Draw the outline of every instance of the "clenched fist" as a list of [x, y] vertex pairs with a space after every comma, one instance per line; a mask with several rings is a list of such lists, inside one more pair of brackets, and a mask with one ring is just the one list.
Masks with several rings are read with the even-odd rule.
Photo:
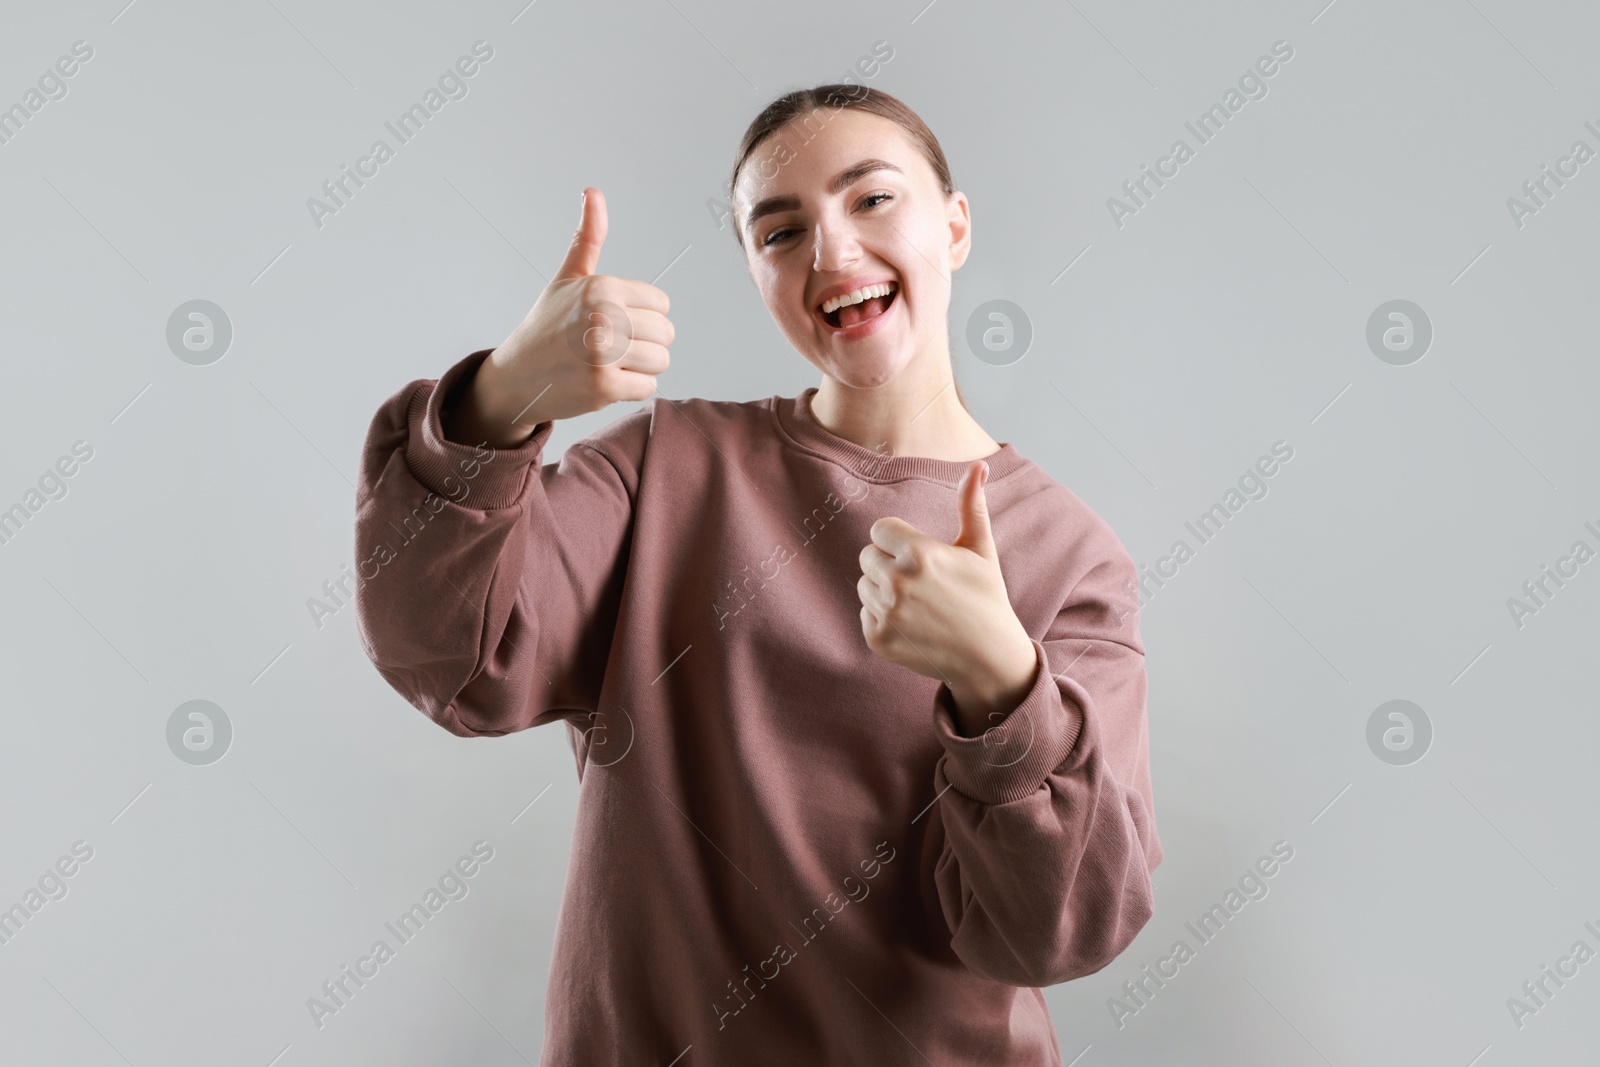
[[972, 461], [958, 486], [959, 530], [955, 543], [945, 544], [896, 517], [881, 518], [870, 529], [871, 542], [860, 551], [861, 576], [857, 584], [863, 633], [868, 647], [880, 657], [947, 684], [959, 714], [958, 725], [966, 736], [977, 736], [1022, 700], [1034, 682], [1039, 663], [1032, 641], [1010, 605], [990, 524], [984, 488], [989, 466], [983, 460]]

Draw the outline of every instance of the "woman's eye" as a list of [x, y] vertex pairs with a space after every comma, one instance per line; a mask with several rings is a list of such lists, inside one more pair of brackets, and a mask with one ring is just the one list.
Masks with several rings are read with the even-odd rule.
[[[863, 196], [861, 203], [863, 207], [875, 207], [881, 201], [894, 199], [893, 195], [885, 192], [879, 192]], [[782, 240], [786, 240], [787, 236], [795, 232], [792, 228], [782, 228], [768, 235], [762, 242], [762, 247], [767, 247]]]

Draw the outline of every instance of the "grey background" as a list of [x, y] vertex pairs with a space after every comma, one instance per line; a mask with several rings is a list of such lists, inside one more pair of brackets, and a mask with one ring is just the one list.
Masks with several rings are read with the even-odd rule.
[[[538, 1061], [548, 963], [578, 790], [564, 729], [466, 744], [390, 692], [363, 655], [349, 606], [317, 627], [305, 603], [352, 561], [353, 478], [371, 413], [392, 392], [506, 336], [562, 258], [586, 183], [605, 190], [611, 214], [600, 270], [658, 282], [671, 295], [677, 336], [661, 395], [744, 399], [796, 393], [819, 379], [771, 323], [713, 211], [744, 125], [779, 92], [838, 78], [882, 39], [895, 54], [870, 81], [915, 107], [940, 138], [975, 214], [974, 253], [956, 277], [950, 324], [958, 380], [983, 426], [1037, 461], [1107, 518], [1139, 564], [1153, 563], [1279, 439], [1295, 456], [1144, 608], [1156, 816], [1165, 846], [1154, 917], [1125, 955], [1100, 973], [1046, 991], [1066, 1060], [1090, 1064], [1571, 1064], [1594, 1059], [1600, 963], [1591, 961], [1519, 1029], [1505, 1002], [1600, 923], [1594, 650], [1600, 617], [1600, 562], [1591, 562], [1519, 629], [1505, 602], [1600, 521], [1594, 324], [1600, 161], [1592, 161], [1520, 229], [1505, 202], [1600, 120], [1593, 5], [1492, 0], [975, 5], [958, 0], [769, 6], [682, 1], [423, 4], [110, 2], [7, 5], [0, 41], [0, 106], [16, 102], [80, 38], [95, 54], [0, 153], [0, 345], [4, 367], [0, 508], [16, 503], [78, 439], [95, 454], [0, 553], [6, 737], [0, 748], [0, 906], [10, 907], [79, 839], [95, 853], [0, 954], [0, 1024], [7, 1062], [35, 1064], [517, 1064]], [[305, 1004], [478, 839], [496, 850], [469, 887], [319, 1031]], [[337, 215], [314, 227], [305, 203], [480, 38], [495, 56]], [[1137, 215], [1115, 226], [1105, 204], [1280, 39], [1295, 56]], [[1279, 839], [1296, 851], [1255, 900], [1120, 1029], [1106, 1003], [1169, 947]], [[1035, 334], [1026, 358], [995, 367], [965, 348], [967, 315], [992, 298], [1022, 306]], [[1425, 308], [1435, 339], [1419, 363], [1390, 366], [1366, 347], [1368, 315], [1393, 298]], [[1394, 767], [1367, 748], [1367, 718], [1389, 699], [1414, 700], [1434, 727], [1426, 758]], [[226, 309], [232, 348], [209, 367], [179, 361], [164, 340], [169, 314], [195, 298]], [[196, 698], [223, 707], [234, 733], [225, 758], [197, 767], [168, 750], [168, 717]], [[629, 404], [558, 426], [548, 456], [629, 410]]]

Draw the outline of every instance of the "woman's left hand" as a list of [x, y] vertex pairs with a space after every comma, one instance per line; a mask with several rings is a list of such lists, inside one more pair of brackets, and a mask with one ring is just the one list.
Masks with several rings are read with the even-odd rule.
[[863, 633], [869, 649], [885, 659], [947, 684], [955, 701], [964, 735], [974, 736], [987, 726], [986, 717], [1009, 712], [1023, 699], [1035, 680], [1039, 657], [1009, 601], [990, 524], [984, 488], [988, 473], [988, 463], [975, 459], [958, 485], [959, 532], [953, 544], [945, 544], [896, 517], [881, 518], [870, 529], [871, 542], [860, 553], [862, 575], [857, 584]]

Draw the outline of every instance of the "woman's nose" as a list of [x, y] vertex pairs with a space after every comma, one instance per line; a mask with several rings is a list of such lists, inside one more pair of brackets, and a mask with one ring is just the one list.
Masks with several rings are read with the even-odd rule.
[[853, 227], [846, 221], [821, 220], [817, 223], [814, 230], [814, 270], [820, 273], [840, 270], [860, 257], [860, 245]]

